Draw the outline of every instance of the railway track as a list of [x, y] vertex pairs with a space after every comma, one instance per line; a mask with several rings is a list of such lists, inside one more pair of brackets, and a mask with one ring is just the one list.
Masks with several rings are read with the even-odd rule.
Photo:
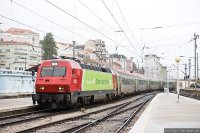
[[65, 113], [64, 112], [58, 111], [57, 112], [53, 111], [50, 109], [44, 109], [46, 110], [42, 110], [30, 112], [16, 115], [5, 117], [0, 118], [0, 127], [9, 126], [13, 124], [22, 123], [26, 123], [24, 122], [35, 120], [41, 118], [49, 117], [50, 116], [57, 115], [61, 113]]
[[[127, 102], [112, 106], [97, 110], [87, 113], [83, 113], [83, 114], [68, 118], [56, 121], [41, 125], [26, 129], [18, 131], [16, 132], [19, 133], [39, 132], [50, 132], [48, 131], [54, 132], [58, 132], [62, 133], [67, 132], [75, 132], [84, 131], [87, 129], [92, 127], [97, 124], [101, 123], [110, 119], [113, 117], [118, 116], [123, 113], [128, 111], [130, 116], [134, 116], [142, 107], [146, 102], [154, 96], [155, 96], [156, 93], [151, 93], [139, 97], [133, 100], [134, 99], [131, 99]], [[121, 131], [124, 128], [125, 124], [122, 128], [122, 124], [123, 125], [125, 120], [129, 120], [126, 123], [132, 119], [127, 117], [122, 121], [122, 122], [121, 126], [118, 126], [122, 129], [117, 129]], [[90, 129], [90, 132], [94, 130]]]
[[[19, 123], [24, 123], [30, 121], [36, 120], [40, 118], [42, 118], [54, 116], [61, 114], [64, 114], [69, 113], [75, 110], [71, 109], [72, 110], [66, 110], [62, 111], [56, 110], [56, 113], [55, 110], [50, 109], [46, 109], [44, 110], [33, 111], [31, 112], [23, 113], [15, 115], [8, 116], [4, 117], [0, 117], [0, 127], [8, 126]], [[96, 103], [96, 104], [88, 106], [85, 108], [94, 107], [101, 105], [101, 104]]]
[[[91, 132], [113, 132], [118, 133], [122, 131], [129, 123], [133, 118], [139, 111], [152, 97], [142, 102], [131, 106], [124, 109], [117, 109], [111, 112], [106, 115], [91, 122], [90, 122], [86, 125], [84, 125], [84, 124], [80, 126], [80, 125], [67, 130], [62, 131], [59, 133], [66, 133], [71, 132], [75, 133], [84, 132], [88, 133]], [[109, 123], [112, 122], [111, 126], [110, 127]], [[126, 115], [123, 114], [126, 113], [128, 114], [124, 114]], [[129, 104], [131, 104], [130, 102]], [[130, 112], [128, 113], [126, 112]], [[124, 108], [124, 105], [123, 106]], [[106, 127], [108, 128], [105, 128]]]
[[[15, 124], [19, 124], [20, 122], [20, 124], [32, 121], [39, 119], [50, 117], [57, 116], [55, 115], [65, 114], [75, 111], [75, 109], [66, 110], [62, 111], [59, 111], [55, 112], [54, 110], [48, 109], [44, 109], [46, 110], [41, 110], [29, 112], [15, 115], [3, 117], [0, 117], [0, 128], [13, 125]], [[84, 108], [89, 108], [101, 106], [103, 104], [101, 103], [95, 103], [95, 104], [87, 106]], [[113, 101], [112, 101], [113, 103], [116, 102], [124, 100], [130, 98], [130, 96], [126, 97], [124, 97], [124, 98]]]

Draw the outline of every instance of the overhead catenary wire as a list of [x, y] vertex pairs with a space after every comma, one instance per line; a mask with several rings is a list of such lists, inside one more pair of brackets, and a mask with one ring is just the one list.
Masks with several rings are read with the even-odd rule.
[[[172, 49], [175, 50], [185, 46], [194, 40], [191, 40], [184, 43], [182, 43], [177, 46], [174, 46], [176, 47]], [[161, 53], [165, 54], [171, 52], [172, 50], [171, 49], [166, 51]], [[167, 54], [167, 56], [168, 56], [168, 55]]]
[[13, 0], [10, 2], [12, 2], [17, 5], [26, 10], [34, 14], [47, 21], [51, 23], [56, 25], [57, 26], [70, 32], [77, 35], [78, 36], [82, 38], [87, 38], [79, 34], [74, 32], [70, 29], [59, 24], [54, 21], [51, 20], [46, 17], [41, 15], [30, 9], [17, 2]]
[[127, 28], [131, 34], [132, 38], [134, 39], [137, 44], [139, 44], [135, 38], [131, 29], [127, 21], [126, 20], [124, 15], [119, 5], [117, 0], [115, 0], [115, 1], [120, 12], [123, 18], [123, 19], [125, 22]]
[[[119, 43], [115, 41], [111, 38], [105, 34], [97, 30], [85, 22], [74, 16], [63, 9], [49, 1], [50, 0], [43, 0], [45, 1], [49, 4], [61, 11], [74, 19], [86, 26], [90, 28], [96, 32], [102, 35], [103, 36], [116, 44], [118, 44], [120, 47], [121, 43], [120, 45]], [[130, 51], [130, 49], [126, 49], [129, 51]]]
[[188, 36], [194, 33], [187, 33], [189, 34], [180, 35], [172, 37], [159, 40], [152, 40], [154, 41], [145, 42], [145, 44], [154, 43], [160, 42], [159, 43], [164, 41], [168, 41], [173, 39], [178, 38], [185, 36]]
[[112, 28], [110, 29], [115, 30], [112, 26], [108, 24], [105, 20], [100, 17], [86, 5], [80, 0], [77, 1], [81, 4], [95, 16], [106, 25], [108, 26], [106, 27]]
[[[46, 32], [37, 28], [34, 27], [26, 24], [22, 22], [15, 20], [11, 18], [9, 18], [5, 16], [0, 14], [0, 18], [1, 16], [3, 18], [14, 22], [25, 26], [40, 32], [42, 33], [46, 33], [45, 34], [49, 32]], [[56, 35], [53, 36], [55, 37], [65, 41], [70, 42], [70, 41]]]
[[194, 21], [196, 22], [185, 23], [181, 24], [177, 24], [171, 25], [162, 26], [159, 28], [166, 28], [177, 27], [191, 25], [200, 23], [200, 21]]
[[64, 13], [68, 15], [81, 23], [92, 29], [102, 35], [108, 39], [114, 41], [112, 42], [118, 43], [116, 42], [112, 39], [106, 35], [99, 31], [94, 28], [88, 24], [79, 19], [66, 11], [58, 6], [47, 0], [43, 0], [45, 1], [51, 5], [58, 9]]
[[[123, 33], [126, 39], [127, 39], [130, 44], [132, 44], [132, 43], [125, 32], [120, 25], [110, 10], [106, 4], [103, 0], [101, 0], [103, 4], [107, 10], [114, 20], [118, 26], [121, 31], [123, 31]], [[133, 46], [132, 46], [140, 58], [142, 59], [142, 56], [138, 53], [137, 49]]]

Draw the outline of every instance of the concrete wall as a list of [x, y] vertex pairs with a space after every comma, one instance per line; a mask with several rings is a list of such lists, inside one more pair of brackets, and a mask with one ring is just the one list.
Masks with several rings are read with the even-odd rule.
[[[4, 70], [0, 70], [0, 93], [9, 93], [7, 94], [14, 93], [32, 93], [34, 88], [34, 82], [32, 81], [33, 77], [32, 78], [31, 72], [21, 71], [12, 71]], [[35, 80], [35, 77], [34, 78]]]

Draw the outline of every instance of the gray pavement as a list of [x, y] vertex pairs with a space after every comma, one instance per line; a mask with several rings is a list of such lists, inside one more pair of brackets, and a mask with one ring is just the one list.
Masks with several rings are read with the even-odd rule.
[[168, 93], [170, 94], [164, 93], [160, 93], [152, 100], [145, 110], [142, 115], [137, 121], [130, 131], [129, 133], [164, 133], [164, 128], [200, 128], [200, 101], [185, 97], [181, 96], [180, 97], [179, 102], [177, 102], [177, 96], [176, 94]]
[[31, 97], [27, 98], [22, 98], [6, 99], [0, 99], [0, 112], [4, 112], [16, 110], [21, 109], [23, 109], [33, 106], [32, 99]]

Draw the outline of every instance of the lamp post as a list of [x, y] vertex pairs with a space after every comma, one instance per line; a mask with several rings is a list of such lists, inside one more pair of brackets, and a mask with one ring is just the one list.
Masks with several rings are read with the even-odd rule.
[[178, 101], [176, 102], [179, 102], [179, 95], [180, 91], [179, 84], [179, 67], [180, 57], [176, 57], [175, 60], [177, 63], [177, 89]]

